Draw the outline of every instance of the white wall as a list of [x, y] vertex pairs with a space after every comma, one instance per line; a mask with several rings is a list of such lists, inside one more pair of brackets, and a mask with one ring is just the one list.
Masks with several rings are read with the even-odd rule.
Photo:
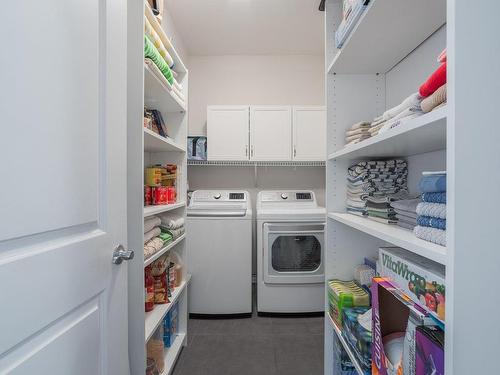
[[206, 135], [206, 105], [234, 105], [243, 104], [266, 105], [324, 105], [324, 57], [319, 55], [255, 55], [251, 56], [239, 55], [229, 56], [189, 56], [189, 135]]

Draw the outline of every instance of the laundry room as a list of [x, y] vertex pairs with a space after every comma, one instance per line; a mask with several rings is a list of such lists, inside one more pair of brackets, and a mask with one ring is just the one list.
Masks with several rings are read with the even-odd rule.
[[5, 46], [0, 65], [1, 116], [0, 253], [0, 375], [450, 375], [499, 374], [500, 332], [494, 316], [500, 309], [500, 293], [494, 292], [499, 268], [498, 217], [494, 204], [500, 182], [500, 129], [496, 123], [500, 82], [500, 1], [432, 0], [20, 0], [0, 2], [0, 38]]

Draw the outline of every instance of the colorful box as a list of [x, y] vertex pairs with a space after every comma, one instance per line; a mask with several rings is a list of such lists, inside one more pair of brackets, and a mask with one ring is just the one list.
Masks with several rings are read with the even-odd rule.
[[370, 297], [368, 291], [362, 288], [353, 281], [342, 281], [333, 279], [328, 282], [328, 293], [330, 312], [332, 319], [336, 322], [339, 327], [342, 327], [342, 317], [343, 309], [354, 307], [370, 307]]
[[445, 318], [445, 266], [397, 247], [379, 248], [379, 272], [381, 276], [391, 278], [397, 286], [403, 290], [412, 300], [427, 308], [435, 317], [444, 322]]
[[[372, 284], [372, 334], [373, 338], [372, 347], [372, 374], [379, 375], [415, 375], [416, 327], [424, 325], [433, 325], [434, 321], [427, 310], [412, 300], [388, 278], [375, 277]], [[393, 349], [397, 349], [401, 355], [390, 360]]]
[[178, 334], [178, 305], [179, 304], [175, 303], [166, 315], [163, 321], [163, 325], [164, 331], [163, 339], [165, 347], [168, 348], [172, 346]]
[[423, 326], [417, 327], [416, 334], [416, 375], [426, 375], [430, 374], [435, 375], [444, 375], [444, 332], [436, 326]]

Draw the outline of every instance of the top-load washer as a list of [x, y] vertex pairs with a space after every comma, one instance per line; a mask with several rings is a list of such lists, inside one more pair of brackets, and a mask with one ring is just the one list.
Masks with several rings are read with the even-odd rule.
[[261, 191], [257, 196], [257, 310], [259, 314], [272, 313], [309, 313], [324, 312], [325, 301], [324, 286], [324, 237], [326, 213], [325, 207], [318, 207], [314, 192], [310, 191], [288, 191]]
[[245, 191], [205, 190], [198, 190], [193, 192], [187, 211], [186, 229], [189, 234], [187, 238], [187, 247], [188, 269], [192, 276], [189, 297], [189, 309], [191, 314], [214, 315], [247, 315], [252, 313], [252, 208], [249, 193]]

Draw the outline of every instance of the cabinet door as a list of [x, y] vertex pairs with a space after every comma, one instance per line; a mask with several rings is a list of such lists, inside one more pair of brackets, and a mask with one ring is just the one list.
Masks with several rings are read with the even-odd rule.
[[302, 161], [322, 161], [326, 160], [326, 112], [324, 107], [293, 107], [293, 160]]
[[251, 160], [262, 161], [284, 161], [291, 160], [291, 106], [250, 106], [250, 128]]
[[207, 109], [207, 156], [208, 160], [249, 160], [249, 106], [209, 106]]

